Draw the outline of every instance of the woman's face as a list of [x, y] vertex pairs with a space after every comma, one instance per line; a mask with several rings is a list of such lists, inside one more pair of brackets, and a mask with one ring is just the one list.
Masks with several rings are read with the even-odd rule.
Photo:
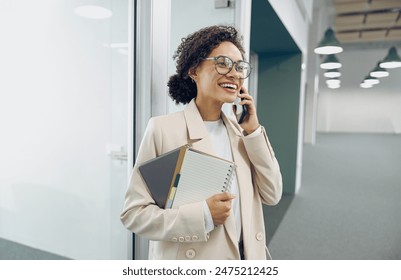
[[[212, 60], [204, 60], [195, 70], [195, 77], [197, 85], [197, 99], [209, 99], [209, 101], [215, 101], [220, 104], [227, 103], [233, 103], [243, 83], [243, 80], [239, 79], [239, 75], [236, 71], [234, 66], [229, 73], [222, 75], [217, 72], [215, 68], [215, 62]], [[230, 58], [234, 62], [243, 59], [240, 51], [232, 42], [223, 42], [212, 51], [208, 57], [210, 58], [220, 56], [225, 56]]]

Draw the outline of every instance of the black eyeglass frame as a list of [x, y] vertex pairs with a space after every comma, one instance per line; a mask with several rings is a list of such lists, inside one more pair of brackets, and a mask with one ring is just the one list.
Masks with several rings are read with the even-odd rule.
[[[241, 73], [241, 71], [238, 71], [238, 63], [246, 63], [248, 66], [249, 64], [249, 71], [247, 76], [245, 77], [240, 77], [238, 78], [243, 80], [249, 77], [252, 70], [252, 67], [250, 63], [246, 61], [242, 60], [239, 60], [235, 62], [230, 58], [226, 56], [221, 55], [219, 56], [218, 56], [206, 58], [203, 60], [210, 60], [214, 61], [215, 69], [220, 75], [225, 75], [229, 73], [230, 73], [234, 66], [235, 64], [235, 70], [239, 73]], [[231, 62], [231, 65], [228, 69], [227, 67], [228, 71], [225, 73], [220, 73], [217, 66], [217, 62], [219, 58], [223, 58]]]

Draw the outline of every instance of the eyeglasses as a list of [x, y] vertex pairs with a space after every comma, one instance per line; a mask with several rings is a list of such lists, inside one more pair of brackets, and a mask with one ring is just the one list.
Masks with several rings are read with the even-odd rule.
[[213, 60], [215, 65], [215, 69], [219, 74], [224, 75], [228, 74], [232, 69], [235, 64], [235, 69], [238, 74], [240, 79], [245, 79], [250, 76], [251, 70], [251, 66], [248, 62], [240, 60], [236, 61], [238, 62], [233, 62], [233, 60], [228, 57], [224, 56], [218, 56], [214, 57], [206, 58], [203, 60]]

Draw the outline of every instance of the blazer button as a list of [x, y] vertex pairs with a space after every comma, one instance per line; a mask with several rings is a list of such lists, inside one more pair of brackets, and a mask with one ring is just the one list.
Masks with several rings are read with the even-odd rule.
[[195, 241], [197, 241], [199, 239], [197, 235], [193, 235], [195, 236], [192, 236], [192, 240]]
[[196, 255], [196, 253], [194, 249], [188, 249], [186, 252], [186, 257], [189, 259], [193, 259]]
[[172, 240], [173, 242], [177, 242], [178, 241], [177, 237], [173, 237]]
[[178, 241], [179, 239], [179, 242], [184, 242], [185, 238], [184, 240], [184, 237], [179, 237]]
[[188, 241], [186, 242], [191, 241], [191, 237], [189, 236], [185, 236], [185, 241]]
[[258, 232], [256, 235], [256, 239], [259, 241], [263, 240], [263, 233], [262, 232]]

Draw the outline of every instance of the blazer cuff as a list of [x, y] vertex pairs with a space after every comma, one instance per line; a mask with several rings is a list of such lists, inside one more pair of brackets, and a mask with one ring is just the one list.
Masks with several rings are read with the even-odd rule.
[[252, 138], [257, 136], [262, 133], [262, 128], [259, 124], [259, 127], [253, 132], [249, 134], [245, 134], [247, 133], [244, 131], [243, 132], [244, 137], [248, 138]]
[[211, 215], [210, 210], [205, 200], [202, 203], [203, 210], [204, 216], [205, 228], [207, 233], [209, 233], [214, 229], [214, 225], [212, 216]]

